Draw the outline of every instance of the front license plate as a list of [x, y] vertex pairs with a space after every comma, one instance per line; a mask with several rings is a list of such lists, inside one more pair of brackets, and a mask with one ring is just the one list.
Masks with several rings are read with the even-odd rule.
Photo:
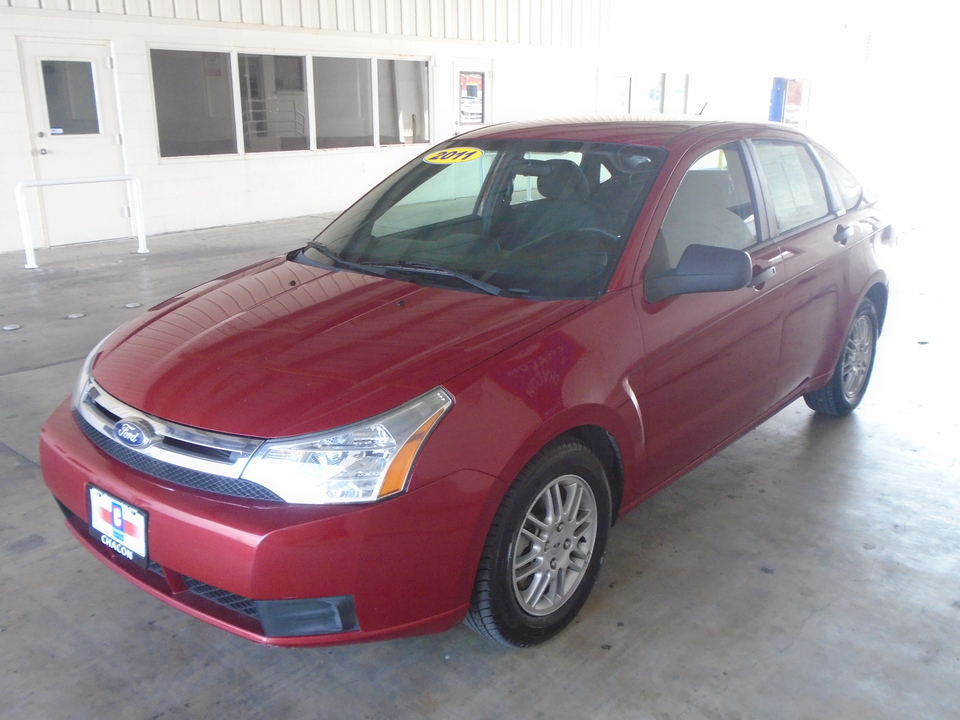
[[143, 567], [147, 567], [147, 513], [104, 492], [93, 486], [88, 486], [90, 533], [96, 540], [127, 559]]

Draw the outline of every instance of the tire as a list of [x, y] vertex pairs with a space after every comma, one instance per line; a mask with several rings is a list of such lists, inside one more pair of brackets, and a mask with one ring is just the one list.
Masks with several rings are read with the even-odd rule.
[[803, 396], [808, 406], [818, 413], [836, 417], [841, 417], [849, 414], [859, 405], [865, 394], [873, 369], [879, 332], [879, 321], [874, 305], [869, 299], [864, 299], [858, 309], [844, 342], [844, 346], [830, 381], [822, 388]]
[[585, 602], [596, 580], [602, 561], [611, 520], [611, 495], [605, 471], [596, 456], [579, 440], [561, 439], [541, 450], [519, 475], [507, 492], [495, 516], [482, 554], [466, 624], [481, 635], [507, 646], [528, 647], [548, 640], [573, 620]]

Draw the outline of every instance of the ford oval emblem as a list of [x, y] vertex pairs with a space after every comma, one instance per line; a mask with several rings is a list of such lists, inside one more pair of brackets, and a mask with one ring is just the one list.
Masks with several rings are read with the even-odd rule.
[[144, 422], [136, 420], [120, 420], [114, 426], [114, 432], [118, 440], [130, 447], [135, 448], [142, 448], [149, 444], [151, 437], [151, 433], [149, 428]]

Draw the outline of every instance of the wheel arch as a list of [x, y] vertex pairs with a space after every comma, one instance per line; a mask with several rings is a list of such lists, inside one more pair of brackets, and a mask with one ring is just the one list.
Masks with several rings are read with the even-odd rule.
[[609, 427], [596, 417], [580, 418], [580, 423], [548, 427], [543, 427], [526, 441], [503, 470], [501, 477], [510, 484], [533, 459], [538, 453], [551, 444], [566, 438], [574, 439], [584, 444], [597, 458], [605, 471], [610, 488], [611, 500], [612, 524], [616, 522], [625, 492], [625, 478], [629, 476], [629, 459], [625, 458], [622, 448], [624, 440], [617, 440], [617, 431]]
[[869, 299], [873, 304], [877, 314], [879, 326], [878, 327], [878, 334], [882, 332], [888, 305], [889, 291], [887, 285], [882, 282], [876, 282], [869, 288], [865, 294], [865, 298]]
[[590, 449], [600, 462], [606, 472], [610, 488], [611, 498], [611, 514], [612, 524], [616, 524], [623, 496], [624, 477], [623, 460], [619, 445], [613, 435], [602, 427], [595, 425], [581, 425], [569, 429], [557, 438], [569, 437], [579, 440]]

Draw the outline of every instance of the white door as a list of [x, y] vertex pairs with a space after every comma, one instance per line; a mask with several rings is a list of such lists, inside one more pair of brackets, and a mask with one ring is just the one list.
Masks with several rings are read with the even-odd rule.
[[[108, 42], [20, 39], [20, 47], [36, 176], [40, 180], [119, 175], [125, 174], [111, 56]], [[40, 245], [38, 227], [43, 229], [43, 247], [131, 236], [126, 183], [118, 182], [45, 187], [27, 193], [38, 193], [30, 203], [35, 244]]]

